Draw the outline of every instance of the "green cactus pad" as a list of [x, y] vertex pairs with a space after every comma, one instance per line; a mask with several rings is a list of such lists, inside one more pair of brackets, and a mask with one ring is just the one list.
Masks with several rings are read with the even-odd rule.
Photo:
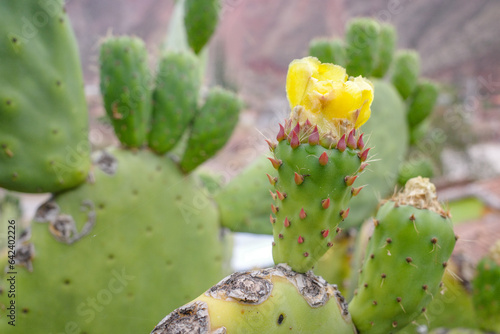
[[411, 97], [407, 115], [408, 117], [408, 123], [411, 128], [413, 128], [417, 126], [429, 116], [432, 112], [437, 100], [439, 92], [436, 84], [428, 80], [418, 83]]
[[434, 176], [434, 165], [431, 159], [425, 156], [421, 157], [414, 157], [410, 155], [409, 159], [401, 164], [398, 179], [398, 183], [403, 186], [407, 181], [414, 177], [421, 176], [426, 178], [430, 178]]
[[0, 11], [0, 87], [0, 155], [0, 187], [23, 192], [56, 192], [76, 186], [85, 180], [90, 166], [90, 145], [87, 138], [88, 132], [88, 116], [84, 91], [84, 87], [77, 46], [71, 26], [63, 7], [63, 1], [3, 1]]
[[317, 58], [323, 63], [330, 63], [339, 65], [345, 67], [346, 65], [346, 54], [345, 47], [342, 40], [338, 39], [332, 39], [319, 38], [311, 40], [309, 47], [309, 55]]
[[153, 95], [153, 114], [150, 134], [149, 135], [149, 146], [157, 153], [162, 154], [172, 149], [179, 140], [189, 124], [193, 119], [197, 110], [198, 96], [201, 84], [199, 62], [198, 58], [190, 52], [168, 52], [163, 55], [160, 61], [158, 73], [156, 79], [156, 85]]
[[235, 94], [220, 87], [214, 87], [209, 92], [205, 102], [195, 119], [193, 125], [184, 155], [180, 163], [181, 167], [185, 172], [189, 172], [216, 154], [226, 143], [229, 139], [238, 120], [239, 113], [242, 107], [242, 102]]
[[375, 64], [372, 72], [372, 76], [380, 78], [384, 77], [391, 64], [393, 59], [393, 55], [396, 47], [397, 34], [394, 26], [383, 22], [380, 26], [379, 38], [377, 51]]
[[[71, 331], [77, 333], [145, 333], [150, 331], [155, 319], [161, 318], [165, 311], [171, 310], [193, 299], [224, 276], [222, 264], [224, 243], [220, 238], [219, 219], [216, 206], [198, 186], [198, 179], [183, 175], [171, 160], [145, 151], [130, 152], [126, 150], [114, 149], [105, 154], [101, 152], [95, 158], [93, 180], [73, 190], [57, 195], [37, 212], [36, 219], [51, 221], [47, 223], [33, 223], [31, 240], [35, 248], [32, 273], [16, 265], [16, 296], [17, 318], [16, 327], [9, 326], [6, 321], [0, 321], [0, 333], [62, 333]], [[0, 298], [0, 317], [4, 320], [9, 299], [5, 293]], [[0, 285], [5, 291], [7, 282], [2, 270]], [[0, 263], [6, 264], [8, 260], [2, 255]]]
[[[357, 148], [332, 148], [326, 148], [321, 145], [312, 145], [307, 142], [311, 132], [307, 125], [302, 125], [299, 136], [294, 129], [292, 133], [289, 122], [284, 133], [290, 140], [282, 139], [272, 151], [275, 157], [270, 160], [278, 172], [276, 177], [272, 179], [276, 192], [273, 196], [277, 198], [272, 207], [271, 223], [273, 224], [273, 258], [275, 263], [286, 263], [298, 272], [305, 272], [311, 269], [333, 244], [333, 239], [338, 232], [337, 226], [349, 213], [348, 203], [352, 196], [352, 184], [358, 175], [362, 161], [359, 155], [361, 150]], [[301, 139], [292, 146], [293, 137]], [[344, 141], [344, 135], [338, 142]]]
[[370, 76], [375, 65], [375, 61], [378, 50], [380, 25], [377, 21], [369, 18], [359, 18], [351, 20], [347, 25], [345, 38], [347, 62], [346, 68], [347, 72], [350, 76], [357, 76], [361, 75], [366, 77]]
[[375, 228], [368, 245], [357, 288], [355, 295], [349, 305], [353, 320], [360, 333], [377, 334], [395, 333], [406, 326], [425, 311], [427, 305], [439, 291], [441, 280], [455, 243], [455, 237], [451, 222], [436, 200], [434, 187], [427, 179], [417, 178], [408, 182], [403, 193], [386, 202], [379, 210], [374, 221]]
[[235, 177], [215, 194], [215, 199], [219, 207], [222, 226], [226, 227], [233, 231], [240, 232], [246, 232], [264, 234], [272, 234], [272, 227], [269, 221], [269, 205], [273, 202], [269, 194], [272, 187], [263, 175], [270, 172], [268, 158], [260, 157]]
[[186, 30], [188, 42], [190, 46], [197, 55], [202, 50], [205, 45], [210, 39], [216, 28], [218, 22], [220, 9], [221, 5], [218, 0], [185, 0], [185, 13], [184, 22]]
[[187, 328], [190, 333], [239, 333], [258, 334], [265, 333], [352, 334], [356, 333], [345, 304], [344, 299], [335, 286], [327, 284], [323, 279], [312, 274], [299, 274], [293, 271], [288, 266], [280, 265], [275, 267], [247, 272], [235, 273], [227, 277], [190, 303], [179, 308], [165, 317], [153, 330], [150, 334], [187, 333]]
[[148, 66], [147, 51], [144, 43], [140, 38], [124, 36], [122, 37], [111, 37], [102, 42], [100, 53], [100, 86], [106, 112], [113, 125], [115, 133], [123, 145], [136, 148], [142, 146], [146, 139], [151, 111], [151, 77]]
[[476, 276], [473, 281], [473, 300], [480, 328], [487, 331], [500, 332], [500, 319], [498, 315], [500, 314], [500, 239], [493, 248], [490, 255], [482, 259], [478, 264], [476, 270]]
[[413, 92], [416, 89], [420, 70], [420, 58], [418, 53], [413, 50], [398, 50], [395, 56], [391, 81], [399, 92], [402, 98], [406, 100]]

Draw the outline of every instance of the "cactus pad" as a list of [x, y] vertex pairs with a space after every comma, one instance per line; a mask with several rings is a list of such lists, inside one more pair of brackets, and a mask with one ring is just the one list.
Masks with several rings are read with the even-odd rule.
[[195, 119], [187, 145], [186, 150], [180, 164], [184, 171], [189, 172], [216, 154], [218, 150], [224, 146], [231, 135], [234, 128], [237, 122], [242, 103], [236, 95], [231, 92], [219, 87], [215, 87], [210, 90], [204, 104]]
[[375, 61], [379, 46], [379, 36], [380, 26], [378, 22], [369, 18], [358, 18], [350, 21], [346, 28], [346, 36], [345, 34], [347, 63], [346, 67], [347, 73], [352, 76], [357, 76], [361, 75], [366, 76], [370, 75], [375, 65]]
[[[185, 177], [171, 160], [145, 151], [130, 152], [126, 150], [115, 149], [95, 155], [94, 180], [73, 190], [57, 195], [37, 211], [36, 219], [49, 223], [33, 223], [31, 240], [35, 248], [31, 273], [18, 265], [16, 282], [19, 293], [16, 298], [17, 316], [16, 327], [8, 326], [6, 321], [0, 321], [0, 333], [59, 333], [67, 331], [68, 325], [79, 333], [109, 333], [113, 332], [144, 333], [151, 329], [151, 319], [161, 318], [166, 310], [171, 310], [191, 300], [222, 278], [222, 247], [216, 205], [200, 190], [194, 176]], [[0, 295], [0, 304], [7, 305], [7, 294]], [[5, 307], [0, 307], [1, 318], [5, 319]], [[0, 283], [4, 289], [6, 281], [3, 275]], [[8, 263], [3, 256], [0, 263]]]
[[427, 179], [415, 178], [407, 183], [404, 191], [385, 203], [379, 210], [374, 221], [375, 228], [367, 247], [364, 263], [362, 267], [357, 290], [349, 308], [356, 326], [360, 333], [379, 334], [395, 333], [426, 311], [426, 306], [439, 291], [441, 280], [455, 243], [455, 237], [451, 222], [437, 201], [434, 187]]
[[162, 320], [150, 334], [185, 333], [210, 333], [217, 334], [246, 333], [250, 334], [271, 333], [319, 333], [354, 334], [355, 332], [343, 298], [336, 288], [312, 273], [298, 274], [285, 265], [279, 265], [273, 268], [245, 272], [235, 273], [227, 277], [190, 303], [177, 309]]
[[418, 77], [420, 70], [420, 58], [418, 52], [411, 50], [400, 50], [396, 52], [391, 80], [403, 99], [407, 99], [417, 87]]
[[153, 112], [151, 128], [149, 136], [149, 146], [156, 152], [162, 154], [172, 149], [179, 140], [189, 124], [193, 119], [197, 110], [198, 98], [201, 83], [199, 69], [199, 59], [190, 52], [167, 52], [161, 57], [153, 97]]
[[329, 63], [336, 64], [342, 66], [346, 66], [346, 53], [344, 45], [342, 40], [338, 39], [329, 39], [319, 38], [312, 40], [309, 46], [309, 55], [318, 58], [321, 62], [325, 63]]
[[151, 111], [151, 77], [148, 66], [147, 51], [143, 41], [135, 37], [122, 36], [124, 37], [110, 37], [102, 43], [100, 53], [100, 71], [101, 79], [100, 86], [106, 112], [113, 125], [115, 133], [122, 144], [129, 147], [140, 147], [145, 142]]
[[73, 187], [85, 181], [90, 165], [90, 145], [87, 138], [88, 132], [88, 116], [83, 86], [83, 81], [77, 46], [69, 20], [63, 8], [63, 1], [11, 1], [3, 2], [0, 11], [0, 57], [2, 64], [0, 68], [0, 148], [0, 187], [23, 192], [55, 192]]
[[198, 54], [209, 40], [214, 32], [217, 25], [221, 5], [218, 0], [185, 0], [185, 15], [184, 20], [188, 41], [189, 44], [196, 54]]

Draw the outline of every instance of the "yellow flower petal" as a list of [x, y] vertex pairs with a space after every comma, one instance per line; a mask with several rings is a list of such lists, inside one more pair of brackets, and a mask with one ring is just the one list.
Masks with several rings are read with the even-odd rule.
[[355, 124], [355, 128], [358, 128], [364, 124], [369, 118], [371, 114], [371, 110], [370, 107], [372, 103], [374, 97], [373, 90], [373, 86], [371, 82], [364, 78], [359, 76], [354, 79], [354, 83], [358, 85], [362, 91], [363, 104], [360, 111], [359, 115]]
[[[290, 107], [293, 110], [294, 107], [300, 104], [305, 94], [310, 81], [313, 77], [313, 73], [317, 71], [317, 67], [319, 66], [319, 62], [316, 58], [310, 57], [305, 58], [293, 60], [289, 65], [286, 83], [286, 87], [287, 97], [289, 101]], [[316, 59], [316, 62], [313, 60]]]

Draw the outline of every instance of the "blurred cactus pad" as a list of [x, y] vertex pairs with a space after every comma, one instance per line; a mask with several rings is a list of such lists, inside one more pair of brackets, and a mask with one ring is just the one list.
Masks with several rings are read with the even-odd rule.
[[[88, 116], [77, 49], [72, 30], [61, 1], [7, 2], [0, 10], [1, 26], [6, 34], [0, 43], [2, 84], [0, 115], [0, 186], [26, 192], [53, 192], [51, 198], [39, 207], [32, 225], [22, 233], [22, 225], [16, 225], [18, 236], [15, 257], [3, 248], [0, 257], [3, 264], [15, 259], [16, 277], [16, 327], [0, 322], [1, 333], [62, 333], [147, 332], [166, 307], [172, 309], [194, 298], [229, 272], [228, 264], [232, 251], [231, 235], [222, 227], [220, 209], [227, 205], [225, 201], [214, 201], [206, 184], [197, 174], [200, 165], [216, 155], [230, 138], [243, 104], [236, 94], [218, 87], [206, 87], [206, 97], [199, 94], [202, 88], [201, 59], [190, 50], [160, 51], [156, 69], [152, 71], [147, 47], [141, 39], [131, 36], [109, 36], [102, 41], [99, 57], [103, 105], [120, 145], [91, 153], [88, 141]], [[0, 317], [5, 320], [10, 303], [8, 274], [2, 270], [0, 288]], [[44, 14], [50, 19], [30, 37], [21, 29], [22, 19]], [[10, 200], [2, 204], [2, 217], [16, 212]], [[188, 14], [182, 25], [190, 26]]]

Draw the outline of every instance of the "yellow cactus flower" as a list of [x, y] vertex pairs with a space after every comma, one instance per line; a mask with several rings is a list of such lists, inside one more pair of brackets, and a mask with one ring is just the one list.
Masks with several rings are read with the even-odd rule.
[[370, 107], [373, 100], [373, 86], [370, 81], [362, 77], [349, 78], [344, 68], [335, 64], [321, 63], [316, 57], [305, 57], [305, 58], [293, 60], [289, 66], [286, 85], [287, 96], [292, 110], [291, 119], [302, 123], [308, 120], [312, 123], [317, 125], [320, 133], [327, 133], [338, 136], [353, 128], [358, 128], [368, 120], [371, 112]]

